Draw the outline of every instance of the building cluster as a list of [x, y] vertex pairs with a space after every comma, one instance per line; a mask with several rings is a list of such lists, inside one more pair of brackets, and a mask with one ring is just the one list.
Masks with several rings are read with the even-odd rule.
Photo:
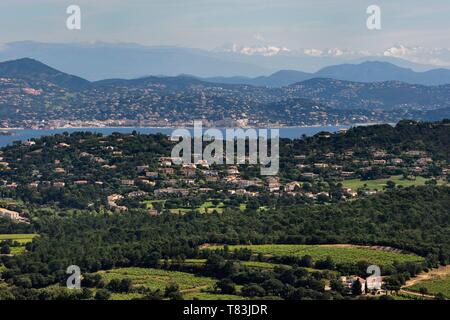
[[[171, 199], [208, 195], [221, 198], [240, 198], [243, 203], [251, 199], [289, 197], [307, 202], [343, 201], [380, 192], [386, 187], [372, 188], [365, 186], [373, 180], [380, 179], [407, 180], [413, 184], [414, 179], [428, 180], [432, 177], [441, 183], [448, 183], [450, 166], [444, 161], [435, 159], [425, 151], [415, 149], [396, 151], [369, 148], [362, 150], [349, 149], [339, 152], [321, 152], [315, 150], [302, 153], [297, 152], [279, 160], [284, 164], [277, 176], [259, 176], [259, 165], [219, 165], [203, 160], [198, 160], [194, 163], [178, 165], [169, 156], [153, 156], [143, 153], [138, 161], [126, 146], [136, 138], [132, 135], [120, 135], [115, 136], [75, 140], [63, 139], [51, 145], [36, 144], [34, 140], [23, 142], [21, 148], [25, 151], [18, 159], [0, 150], [0, 189], [13, 191], [25, 188], [38, 191], [53, 188], [63, 191], [79, 193], [95, 190], [108, 192], [103, 201], [108, 207], [115, 210], [124, 211], [128, 209], [122, 202]], [[23, 172], [28, 172], [27, 176], [17, 179], [18, 168]], [[42, 158], [43, 166], [35, 166], [35, 160]]]

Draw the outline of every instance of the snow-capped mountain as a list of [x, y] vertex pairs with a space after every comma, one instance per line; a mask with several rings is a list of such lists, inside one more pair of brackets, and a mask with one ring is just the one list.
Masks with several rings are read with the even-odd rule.
[[310, 49], [303, 49], [303, 54], [308, 56], [319, 57], [338, 57], [347, 58], [345, 57], [351, 58], [369, 56], [371, 55], [371, 53], [367, 51], [357, 51], [345, 49], [338, 48], [318, 49], [312, 48], [308, 48]]
[[218, 52], [237, 53], [247, 55], [257, 55], [268, 56], [268, 57], [284, 53], [288, 53], [292, 51], [284, 46], [280, 47], [271, 45], [264, 45], [246, 46], [240, 45], [233, 43], [229, 43], [215, 49], [213, 51]]
[[384, 56], [390, 57], [394, 57], [408, 60], [413, 62], [420, 63], [430, 64], [438, 66], [450, 66], [450, 48], [427, 48], [419, 46], [407, 46], [399, 44], [387, 49], [383, 53]]

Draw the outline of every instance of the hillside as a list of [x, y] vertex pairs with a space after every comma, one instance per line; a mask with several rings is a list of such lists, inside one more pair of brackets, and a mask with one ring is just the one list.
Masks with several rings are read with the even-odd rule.
[[411, 69], [398, 66], [392, 63], [379, 61], [365, 61], [361, 63], [333, 65], [325, 67], [314, 73], [306, 73], [301, 71], [291, 70], [281, 70], [268, 76], [262, 76], [254, 78], [244, 77], [222, 77], [204, 78], [205, 81], [220, 83], [246, 84], [258, 86], [277, 87], [281, 87], [316, 78], [327, 78], [337, 80], [368, 83], [373, 82], [378, 82], [397, 81], [412, 84], [426, 85], [430, 86], [439, 85], [450, 84], [450, 70], [446, 69], [434, 69], [426, 71], [418, 72]]
[[52, 68], [36, 60], [27, 58], [19, 59], [0, 63], [0, 77], [22, 79], [37, 81], [45, 81], [56, 85], [62, 88], [73, 90], [89, 89], [90, 82], [79, 77], [67, 74]]
[[[63, 73], [32, 59], [21, 59], [0, 64], [0, 117], [4, 127], [59, 126], [65, 123], [55, 124], [51, 121], [89, 121], [109, 125], [109, 121], [127, 121], [126, 125], [165, 126], [177, 124], [184, 125], [195, 119], [202, 119], [223, 126], [233, 126], [235, 120], [242, 119], [251, 126], [286, 125], [290, 126], [352, 124], [358, 123], [395, 122], [405, 119], [438, 120], [445, 118], [450, 108], [450, 85], [434, 86], [413, 85], [396, 81], [368, 83], [317, 78], [278, 88], [237, 84], [212, 83], [189, 76], [159, 77], [152, 76], [128, 80], [124, 79], [111, 79], [93, 82]], [[282, 71], [272, 77], [281, 85], [306, 75], [298, 72]]]

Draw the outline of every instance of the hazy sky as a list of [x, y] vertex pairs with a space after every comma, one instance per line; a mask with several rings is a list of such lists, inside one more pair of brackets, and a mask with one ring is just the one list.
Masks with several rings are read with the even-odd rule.
[[[112, 42], [133, 42], [151, 45], [173, 45], [211, 49], [228, 42], [232, 42], [245, 45], [261, 43], [287, 47], [292, 49], [307, 48], [345, 48], [355, 50], [382, 50], [395, 44], [418, 45], [431, 48], [436, 47], [450, 47], [450, 1], [444, 0], [302, 0], [111, 0], [0, 0], [0, 43], [22, 40], [53, 42], [103, 41]], [[382, 31], [369, 31], [366, 27], [366, 8], [373, 3], [379, 5], [382, 10]], [[80, 5], [82, 12], [82, 29], [78, 31], [68, 31], [65, 22], [67, 18], [66, 9], [71, 4]]]

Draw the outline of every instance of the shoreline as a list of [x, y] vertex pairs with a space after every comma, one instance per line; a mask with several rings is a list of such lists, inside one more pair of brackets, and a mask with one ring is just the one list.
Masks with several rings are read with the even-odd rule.
[[[193, 128], [192, 124], [191, 126], [76, 126], [66, 127], [44, 128], [4, 128], [0, 128], [0, 131], [30, 130], [37, 131], [60, 130], [69, 129], [67, 130], [80, 129], [80, 130], [87, 129], [176, 129], [183, 128], [188, 129]], [[395, 125], [395, 123], [389, 123], [377, 122], [375, 123], [366, 123], [344, 124], [331, 124], [323, 125], [319, 124], [315, 125], [295, 126], [258, 126], [226, 127], [222, 127], [204, 126], [207, 130], [208, 128], [227, 129], [289, 129], [306, 128], [304, 129], [313, 128], [317, 128], [324, 127], [322, 128], [333, 127], [346, 127], [348, 128], [360, 126], [368, 126], [384, 124]]]

